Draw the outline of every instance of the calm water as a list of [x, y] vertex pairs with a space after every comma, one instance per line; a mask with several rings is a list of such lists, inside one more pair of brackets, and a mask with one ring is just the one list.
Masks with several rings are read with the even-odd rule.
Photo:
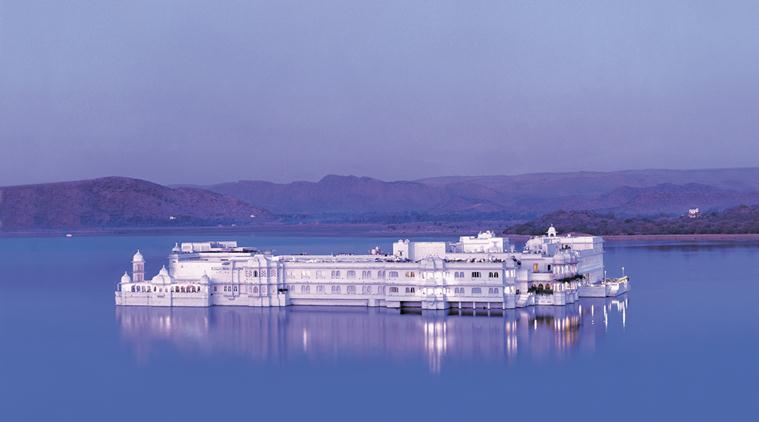
[[[721, 419], [730, 416], [752, 419], [759, 410], [759, 244], [607, 244], [606, 262], [611, 273], [624, 264], [633, 281], [633, 292], [613, 300], [584, 300], [570, 307], [517, 310], [498, 315], [403, 314], [387, 310], [356, 308], [214, 309], [175, 309], [115, 308], [112, 290], [137, 247], [142, 249], [151, 275], [163, 264], [176, 236], [0, 239], [0, 339], [0, 420], [126, 420], [240, 418], [374, 420], [417, 419], [506, 420], [516, 417], [557, 417], [562, 420]], [[243, 243], [278, 252], [363, 252], [377, 244], [389, 250], [392, 239], [234, 236]]]

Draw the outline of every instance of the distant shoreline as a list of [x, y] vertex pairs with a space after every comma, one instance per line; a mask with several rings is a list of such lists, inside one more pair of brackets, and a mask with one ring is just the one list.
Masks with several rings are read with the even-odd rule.
[[759, 240], [759, 234], [755, 233], [747, 233], [743, 234], [668, 234], [646, 235], [613, 235], [603, 236], [605, 241], [754, 241]]
[[[398, 238], [399, 237], [456, 237], [475, 233], [492, 227], [477, 228], [473, 226], [445, 227], [413, 224], [388, 226], [377, 224], [301, 224], [287, 225], [274, 224], [270, 225], [230, 227], [150, 227], [96, 228], [72, 230], [33, 230], [0, 232], [0, 238], [39, 237], [65, 237], [68, 233], [75, 237], [149, 235], [215, 235], [254, 234], [292, 236], [317, 236], [332, 237], [353, 236]], [[605, 241], [612, 242], [647, 241], [759, 241], [759, 233], [745, 233], [743, 234], [666, 234], [644, 235], [602, 235]], [[515, 234], [503, 234], [503, 236], [518, 242], [526, 241], [531, 235]]]

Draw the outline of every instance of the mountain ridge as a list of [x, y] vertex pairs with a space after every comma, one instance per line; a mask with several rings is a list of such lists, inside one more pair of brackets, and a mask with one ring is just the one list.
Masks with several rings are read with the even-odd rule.
[[0, 229], [7, 230], [109, 227], [192, 225], [243, 222], [269, 220], [273, 217], [266, 211], [239, 200], [201, 189], [193, 188], [170, 188], [151, 182], [127, 177], [105, 177], [96, 179], [40, 184], [0, 187]]

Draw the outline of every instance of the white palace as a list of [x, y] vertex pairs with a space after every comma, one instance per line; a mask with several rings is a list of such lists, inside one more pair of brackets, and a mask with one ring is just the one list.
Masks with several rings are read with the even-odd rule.
[[620, 295], [629, 289], [628, 278], [608, 279], [604, 278], [603, 239], [596, 236], [560, 236], [552, 226], [545, 235], [531, 238], [520, 253], [506, 239], [487, 232], [460, 238], [458, 242], [416, 242], [401, 240], [393, 243], [393, 254], [383, 254], [377, 247], [365, 255], [342, 254], [328, 255], [275, 255], [252, 248], [239, 246], [233, 241], [176, 244], [170, 255], [168, 268], [164, 267], [150, 280], [145, 279], [145, 260], [139, 251], [133, 256], [131, 277], [125, 272], [116, 288], [115, 301], [117, 305], [205, 307], [218, 305], [272, 307], [295, 305], [360, 306], [397, 308], [446, 309], [450, 308], [509, 309], [534, 305], [563, 305], [575, 302], [580, 297], [603, 297]]

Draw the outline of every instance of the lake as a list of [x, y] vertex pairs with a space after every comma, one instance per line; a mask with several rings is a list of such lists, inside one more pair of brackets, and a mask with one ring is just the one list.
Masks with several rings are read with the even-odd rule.
[[[558, 418], [562, 420], [720, 419], [756, 417], [759, 370], [759, 243], [606, 243], [606, 266], [612, 276], [624, 265], [632, 280], [632, 292], [614, 299], [585, 299], [568, 307], [537, 307], [507, 311], [503, 314], [405, 313], [383, 309], [290, 307], [282, 309], [236, 308], [187, 309], [115, 308], [113, 291], [137, 247], [143, 251], [149, 276], [157, 272], [177, 240], [212, 240], [212, 236], [163, 235], [56, 238], [0, 238], [0, 268], [2, 272], [0, 302], [0, 417], [4, 420], [245, 420], [262, 418], [362, 420]], [[393, 238], [361, 238], [224, 235], [245, 244], [280, 253], [365, 252], [376, 244], [389, 251]]]

